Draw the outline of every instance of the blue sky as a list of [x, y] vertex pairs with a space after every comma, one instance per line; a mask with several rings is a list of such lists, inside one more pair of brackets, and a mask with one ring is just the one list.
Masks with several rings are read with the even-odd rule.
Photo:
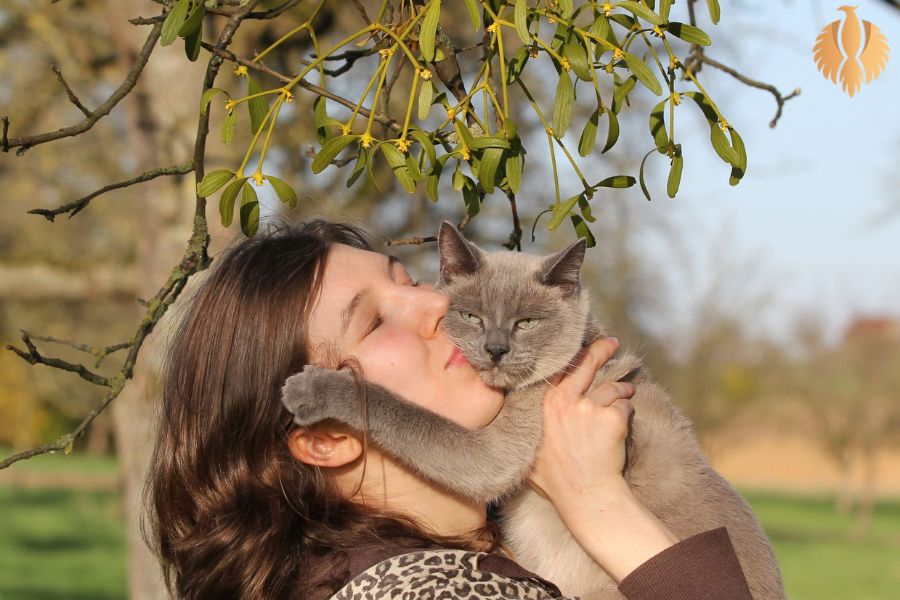
[[829, 332], [835, 337], [855, 314], [888, 314], [900, 317], [900, 174], [894, 164], [900, 153], [900, 11], [871, 0], [858, 3], [857, 15], [876, 24], [888, 39], [892, 54], [881, 76], [851, 98], [816, 71], [811, 48], [821, 28], [844, 15], [835, 10], [842, 2], [723, 2], [720, 26], [754, 33], [738, 40], [739, 49], [717, 50], [716, 26], [707, 28], [714, 40], [710, 55], [751, 77], [773, 84], [785, 94], [800, 86], [802, 95], [788, 102], [775, 130], [767, 127], [777, 107], [770, 93], [738, 84], [729, 76], [704, 66], [702, 81], [745, 141], [749, 158], [748, 174], [736, 188], [727, 184], [727, 168], [709, 149], [705, 126], [698, 120], [695, 135], [684, 137], [685, 169], [679, 195], [670, 205], [683, 229], [696, 232], [688, 237], [696, 262], [713, 261], [725, 243], [729, 252], [753, 262], [756, 277], [771, 294], [770, 301], [760, 317], [768, 331], [776, 333], [799, 311], [820, 313]]

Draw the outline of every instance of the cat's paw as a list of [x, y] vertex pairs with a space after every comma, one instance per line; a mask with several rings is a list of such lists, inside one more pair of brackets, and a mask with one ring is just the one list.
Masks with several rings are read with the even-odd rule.
[[329, 418], [335, 418], [346, 422], [348, 415], [341, 415], [340, 400], [347, 392], [348, 384], [352, 387], [352, 378], [348, 373], [325, 368], [314, 365], [307, 365], [301, 372], [289, 377], [282, 388], [281, 399], [283, 404], [294, 416], [294, 423], [301, 425], [310, 425]]

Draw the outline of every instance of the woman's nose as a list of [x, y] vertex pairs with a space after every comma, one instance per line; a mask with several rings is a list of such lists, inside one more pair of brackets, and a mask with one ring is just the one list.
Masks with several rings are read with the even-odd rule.
[[410, 288], [406, 298], [408, 306], [408, 313], [411, 317], [411, 325], [415, 327], [424, 338], [432, 338], [438, 334], [441, 321], [446, 314], [449, 306], [449, 299], [446, 295], [436, 292], [425, 286]]

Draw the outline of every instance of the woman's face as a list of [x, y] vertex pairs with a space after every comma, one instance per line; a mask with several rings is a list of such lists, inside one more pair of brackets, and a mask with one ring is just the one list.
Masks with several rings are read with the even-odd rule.
[[339, 358], [355, 357], [362, 367], [367, 380], [380, 385], [403, 398], [470, 429], [482, 428], [499, 413], [504, 399], [502, 391], [488, 387], [445, 335], [440, 326], [448, 307], [448, 298], [425, 285], [417, 286], [401, 263], [389, 256], [336, 243], [328, 252], [320, 294], [310, 318], [310, 338], [314, 360], [324, 362], [335, 353]]

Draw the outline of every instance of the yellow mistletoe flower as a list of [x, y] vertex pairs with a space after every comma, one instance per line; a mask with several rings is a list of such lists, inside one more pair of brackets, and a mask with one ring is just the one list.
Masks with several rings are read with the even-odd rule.
[[248, 68], [244, 65], [238, 65], [234, 70], [233, 72], [235, 76], [248, 76]]
[[252, 178], [255, 183], [257, 187], [261, 187], [263, 184], [263, 177], [261, 171], [256, 171], [252, 177]]
[[470, 158], [470, 153], [468, 148], [466, 147], [462, 147], [461, 150], [461, 156], [463, 160], [468, 161]]
[[281, 89], [281, 94], [284, 98], [284, 102], [289, 103], [293, 102], [294, 98], [294, 96], [292, 92], [285, 88]]
[[616, 48], [613, 53], [613, 59], [615, 60], [619, 60], [623, 58], [624, 54], [622, 50], [618, 48]]
[[369, 148], [374, 138], [368, 133], [370, 132], [365, 132], [361, 137], [361, 144], [363, 148]]
[[406, 138], [401, 138], [396, 141], [396, 145], [399, 150], [404, 153], [408, 152], [409, 146], [409, 142]]
[[571, 70], [571, 65], [568, 59], [564, 57], [563, 57], [560, 63], [561, 68], [565, 71], [567, 72]]
[[652, 29], [652, 33], [657, 37], [659, 38], [663, 38], [664, 37], [664, 33], [663, 32], [659, 27], [660, 26], [655, 25]]
[[612, 9], [612, 7], [611, 3], [607, 2], [603, 4], [601, 8], [602, 8], [606, 17], [609, 17]]
[[456, 115], [456, 109], [452, 108], [447, 108], [447, 113], [448, 119], [454, 119]]
[[727, 130], [730, 126], [728, 122], [727, 122], [724, 118], [720, 120], [718, 124], [720, 128], [724, 131], [728, 131]]
[[424, 80], [429, 81], [432, 77], [432, 73], [429, 69], [425, 68], [420, 68], [417, 72], [419, 76], [420, 77]]
[[677, 92], [673, 92], [671, 95], [671, 99], [674, 105], [676, 106], [680, 105], [681, 101], [680, 94]]
[[488, 32], [492, 33], [496, 32], [497, 29], [499, 24], [495, 21], [485, 28]]

